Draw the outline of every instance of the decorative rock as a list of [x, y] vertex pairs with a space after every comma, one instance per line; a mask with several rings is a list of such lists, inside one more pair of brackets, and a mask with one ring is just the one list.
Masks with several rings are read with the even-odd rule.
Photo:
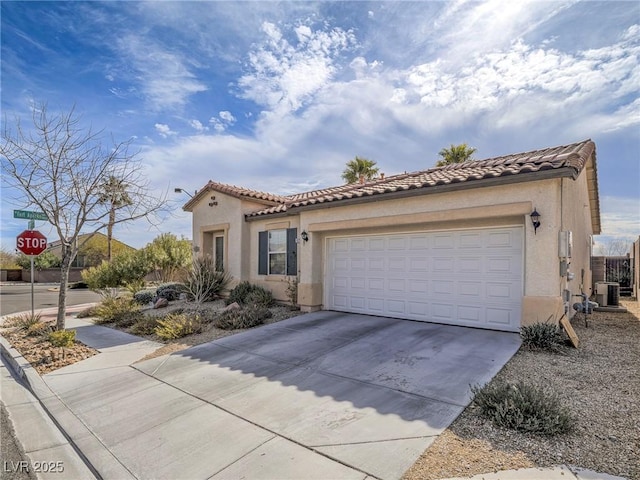
[[164, 308], [168, 306], [169, 305], [169, 301], [167, 299], [163, 298], [159, 298], [154, 305], [154, 309]]
[[234, 302], [224, 308], [219, 312], [223, 313], [229, 311], [234, 311], [239, 310], [241, 309], [240, 305], [236, 302]]

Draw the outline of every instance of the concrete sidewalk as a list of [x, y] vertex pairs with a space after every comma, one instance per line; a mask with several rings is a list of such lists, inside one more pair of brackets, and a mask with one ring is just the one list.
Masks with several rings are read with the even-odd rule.
[[[64, 449], [68, 475], [50, 475], [54, 478], [90, 478], [94, 472], [98, 478], [219, 479], [315, 479], [343, 479], [399, 478], [403, 470], [392, 465], [424, 445], [424, 427], [410, 421], [402, 428], [417, 432], [416, 446], [409, 440], [398, 442], [378, 441], [340, 446], [327, 436], [327, 445], [310, 448], [296, 439], [306, 431], [291, 424], [291, 419], [272, 415], [269, 395], [256, 398], [241, 392], [238, 381], [252, 385], [262, 380], [279, 395], [287, 395], [289, 387], [261, 379], [266, 369], [279, 368], [269, 358], [268, 345], [261, 359], [240, 351], [241, 364], [253, 363], [245, 373], [219, 365], [213, 370], [215, 350], [207, 349], [207, 357], [198, 355], [198, 346], [190, 354], [161, 357], [138, 364], [134, 363], [163, 345], [79, 319], [68, 319], [67, 326], [76, 330], [76, 339], [99, 350], [100, 354], [41, 377], [1, 338], [4, 347], [19, 366], [39, 401], [11, 400], [12, 407], [29, 403], [42, 406], [39, 413], [11, 414], [18, 436], [22, 440], [19, 430], [28, 438], [39, 423], [55, 432], [56, 426], [43, 412], [51, 414], [65, 435], [60, 435], [55, 446]], [[382, 432], [363, 430], [362, 411], [340, 403], [334, 407], [320, 396], [298, 392], [291, 400], [306, 398], [324, 407], [322, 421], [332, 435], [336, 430], [351, 431], [368, 439]], [[534, 479], [591, 480], [616, 478], [585, 471], [573, 473], [566, 466], [553, 469], [532, 469], [475, 476], [477, 480], [525, 480]], [[371, 475], [371, 469], [354, 467], [362, 456], [372, 458], [380, 473]], [[241, 336], [220, 342], [228, 348], [237, 348], [242, 342]], [[304, 417], [321, 414], [304, 404], [299, 406]], [[451, 413], [454, 419], [464, 406], [452, 406]], [[229, 394], [233, 403], [213, 402]], [[3, 373], [3, 394], [10, 380]], [[388, 415], [388, 421], [397, 426], [400, 420]], [[44, 447], [29, 447], [27, 451], [38, 452]], [[269, 418], [266, 422], [248, 420], [254, 418]], [[291, 434], [284, 436], [278, 433], [283, 428]], [[213, 383], [218, 391], [210, 390]]]

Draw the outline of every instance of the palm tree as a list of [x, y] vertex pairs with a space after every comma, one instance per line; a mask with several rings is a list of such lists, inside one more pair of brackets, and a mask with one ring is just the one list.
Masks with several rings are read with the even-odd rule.
[[379, 169], [375, 166], [377, 162], [361, 157], [357, 156], [352, 160], [348, 161], [342, 176], [346, 183], [351, 184], [359, 182], [362, 176], [366, 180], [370, 180], [376, 177], [379, 171]]
[[113, 176], [109, 176], [107, 180], [102, 184], [99, 200], [100, 203], [105, 204], [109, 206], [109, 217], [107, 225], [107, 261], [111, 262], [112, 256], [112, 242], [113, 230], [116, 220], [116, 213], [118, 209], [131, 204], [132, 200], [127, 192], [127, 185], [123, 180]]
[[476, 148], [469, 147], [466, 143], [461, 143], [463, 144], [455, 145], [451, 144], [450, 148], [443, 148], [438, 154], [443, 158], [436, 163], [436, 167], [439, 167], [451, 164], [464, 162], [474, 160], [471, 156], [476, 152]]

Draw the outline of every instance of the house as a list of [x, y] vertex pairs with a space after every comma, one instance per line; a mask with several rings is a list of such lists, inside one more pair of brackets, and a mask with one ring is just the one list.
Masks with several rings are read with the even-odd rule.
[[303, 312], [323, 309], [518, 332], [521, 325], [558, 319], [565, 311], [572, 315], [570, 306], [582, 289], [590, 293], [591, 280], [590, 261], [592, 236], [601, 233], [595, 147], [591, 139], [579, 143], [384, 177], [371, 181], [285, 196], [209, 181], [183, 208], [192, 213], [194, 248], [202, 254], [210, 254], [237, 282], [246, 280], [269, 288], [278, 299], [287, 300], [286, 289], [290, 280], [297, 279], [297, 301]]
[[[77, 241], [79, 248], [78, 253], [71, 267], [84, 268], [99, 265], [102, 261], [107, 259], [107, 236], [99, 231], [94, 233], [80, 234]], [[134, 251], [134, 248], [112, 237], [112, 248], [114, 256], [127, 251]], [[62, 248], [60, 239], [50, 243], [47, 250], [60, 258], [62, 257]]]

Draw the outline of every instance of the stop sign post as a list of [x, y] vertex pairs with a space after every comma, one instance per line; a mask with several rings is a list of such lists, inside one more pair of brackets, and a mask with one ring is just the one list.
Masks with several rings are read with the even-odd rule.
[[31, 264], [31, 307], [32, 318], [34, 315], [34, 256], [39, 255], [47, 249], [47, 238], [37, 230], [25, 230], [17, 236], [17, 249], [23, 253], [30, 256]]

